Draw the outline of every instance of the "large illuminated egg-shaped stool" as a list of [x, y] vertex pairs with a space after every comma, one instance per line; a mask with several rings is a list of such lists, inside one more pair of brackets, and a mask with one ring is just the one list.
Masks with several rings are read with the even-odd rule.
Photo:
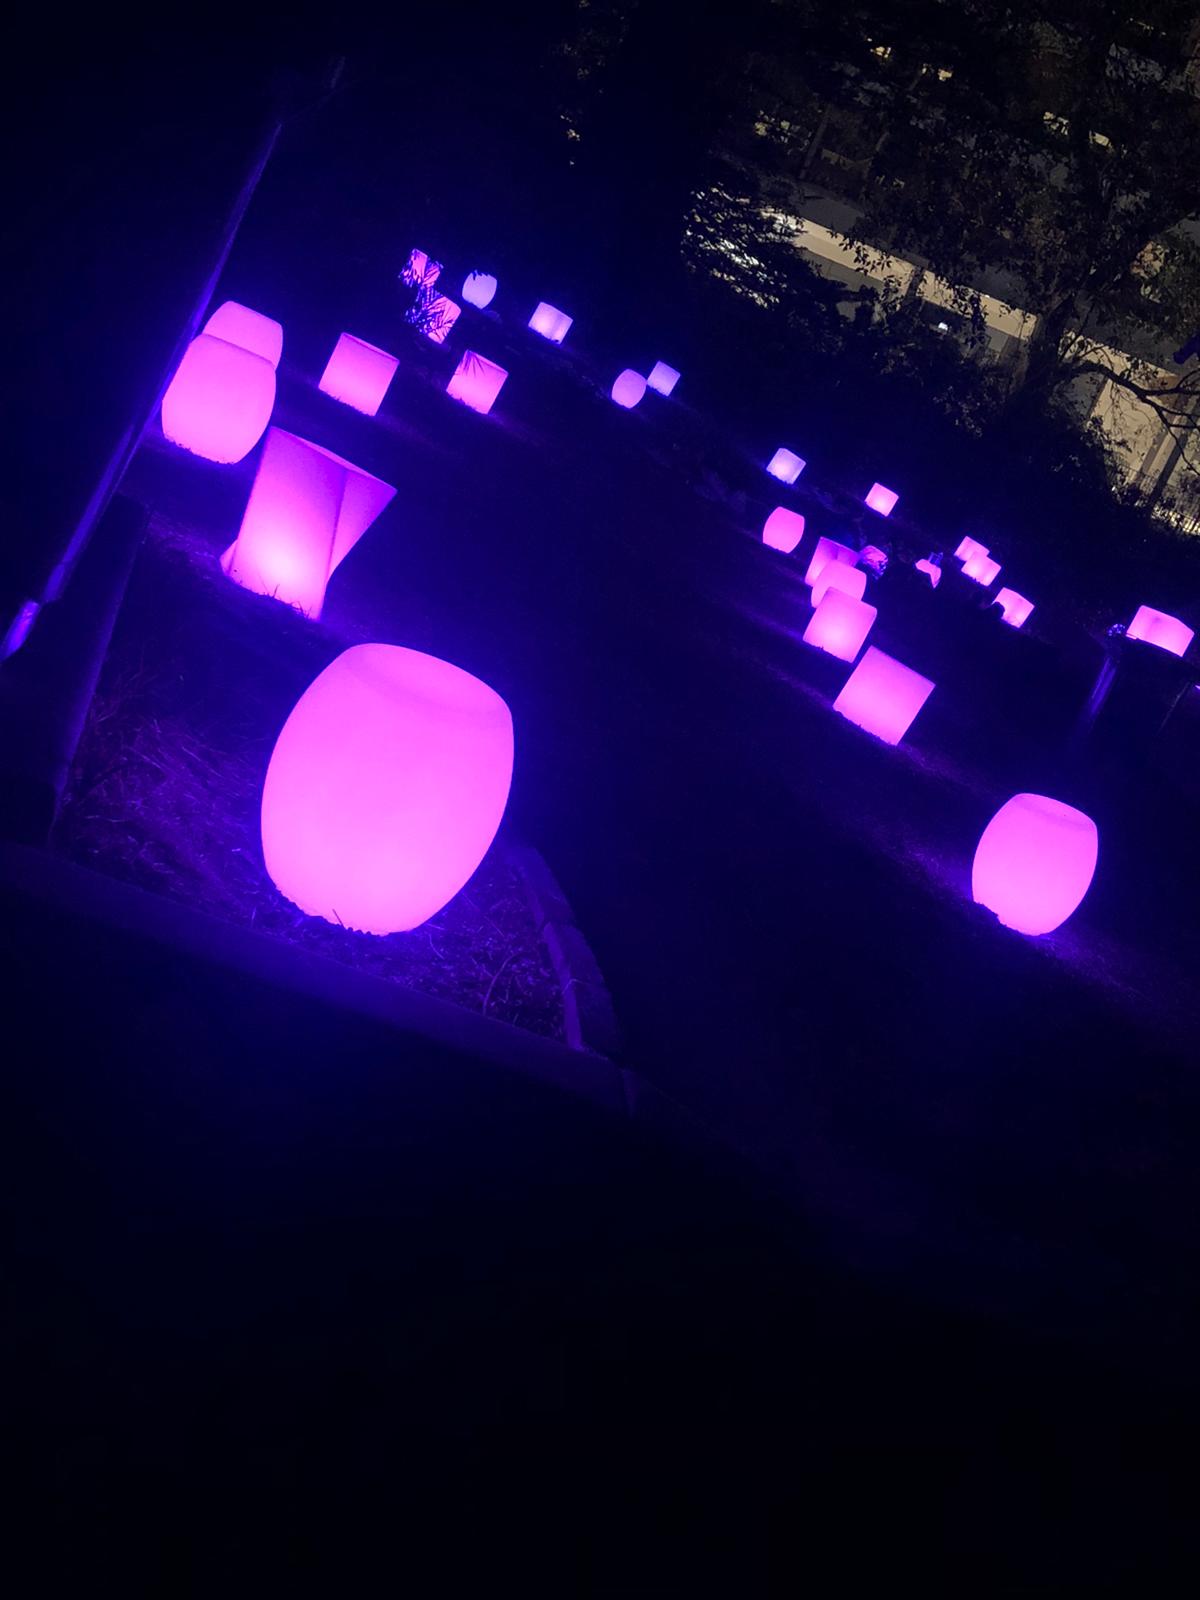
[[647, 379], [632, 369], [624, 369], [614, 381], [611, 391], [611, 398], [619, 406], [630, 409], [638, 405], [646, 393]]
[[1093, 820], [1081, 811], [1053, 798], [1022, 792], [1005, 803], [988, 824], [977, 846], [972, 871], [972, 894], [975, 902], [993, 911], [1002, 924], [1027, 935], [1043, 935], [1055, 931], [1077, 908], [1090, 888], [1098, 858], [1098, 830]]
[[489, 413], [509, 374], [505, 369], [472, 351], [465, 351], [447, 385], [446, 393], [461, 403], [482, 414]]
[[205, 325], [204, 332], [266, 358], [276, 370], [282, 355], [283, 329], [279, 322], [237, 302], [227, 300], [212, 313]]
[[891, 745], [898, 744], [935, 687], [934, 683], [875, 647], [869, 647], [835, 701], [833, 709], [864, 730]]
[[1144, 605], [1138, 608], [1126, 632], [1127, 639], [1142, 641], [1155, 646], [1179, 657], [1183, 657], [1194, 639], [1194, 631], [1178, 618]]
[[806, 461], [787, 448], [780, 447], [775, 452], [765, 468], [767, 472], [781, 481], [790, 485], [796, 482], [806, 465]]
[[804, 581], [811, 586], [816, 582], [827, 563], [836, 562], [852, 566], [857, 564], [858, 552], [834, 540], [820, 536], [806, 572]]
[[805, 522], [803, 515], [784, 507], [777, 507], [768, 516], [763, 526], [762, 537], [764, 544], [783, 553], [790, 553], [796, 549], [804, 534]]
[[205, 332], [190, 343], [164, 395], [161, 411], [162, 432], [172, 442], [210, 461], [231, 465], [243, 459], [258, 442], [268, 426], [276, 398], [276, 374], [274, 365], [266, 357]]
[[877, 618], [876, 608], [837, 588], [830, 587], [815, 610], [803, 634], [803, 641], [845, 662], [854, 662]]
[[490, 274], [473, 271], [466, 276], [462, 288], [462, 297], [464, 301], [478, 309], [486, 309], [491, 303], [497, 291], [497, 279]]
[[374, 643], [354, 646], [335, 659], [305, 691], [287, 719], [271, 756], [263, 788], [261, 826], [265, 866], [276, 887], [305, 913], [369, 933], [385, 934], [412, 929], [431, 918], [461, 890], [485, 856], [505, 812], [513, 768], [513, 725], [508, 705], [489, 685], [447, 661], [408, 648]]
[[680, 372], [663, 361], [656, 361], [653, 366], [646, 380], [648, 387], [664, 396], [671, 396], [680, 378]]
[[533, 330], [552, 342], [561, 344], [572, 325], [573, 318], [546, 302], [539, 302], [529, 320], [528, 326]]
[[837, 589], [857, 600], [863, 600], [866, 584], [866, 573], [861, 568], [836, 561], [826, 563], [811, 588], [811, 600], [814, 607], [818, 606], [830, 589]]
[[386, 351], [346, 332], [340, 335], [319, 381], [318, 388], [333, 398], [369, 416], [376, 415], [398, 368], [399, 359]]

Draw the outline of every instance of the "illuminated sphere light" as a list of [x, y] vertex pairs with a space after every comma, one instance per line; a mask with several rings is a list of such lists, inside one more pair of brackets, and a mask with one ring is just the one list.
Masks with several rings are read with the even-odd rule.
[[471, 351], [466, 351], [463, 355], [447, 386], [446, 392], [453, 398], [482, 414], [488, 413], [507, 378], [507, 370]]
[[823, 536], [818, 539], [817, 545], [808, 567], [804, 581], [810, 585], [814, 584], [828, 562], [837, 562], [852, 566], [857, 565], [858, 553], [849, 547]]
[[865, 498], [865, 504], [871, 509], [884, 517], [889, 516], [900, 498], [898, 493], [876, 482], [872, 486]]
[[1091, 885], [1098, 857], [1098, 830], [1093, 820], [1080, 810], [1044, 795], [1021, 793], [1006, 802], [987, 825], [977, 846], [972, 869], [972, 894], [975, 902], [994, 912], [1002, 924], [1024, 934], [1038, 936], [1055, 931], [1079, 906]]
[[794, 484], [806, 466], [805, 460], [786, 448], [780, 447], [775, 452], [765, 468], [767, 472], [786, 484]]
[[826, 563], [817, 579], [811, 587], [811, 600], [814, 607], [818, 606], [830, 589], [837, 589], [857, 600], [861, 600], [865, 592], [867, 577], [864, 570], [835, 561]]
[[931, 587], [936, 588], [940, 582], [942, 574], [940, 567], [928, 559], [922, 558], [915, 563], [915, 569], [928, 577]]
[[283, 346], [283, 329], [280, 323], [259, 312], [233, 301], [226, 301], [213, 312], [202, 331], [261, 356], [277, 369]]
[[767, 546], [785, 553], [790, 553], [795, 550], [803, 536], [806, 521], [802, 515], [783, 507], [777, 507], [768, 516], [762, 529], [762, 540]]
[[1010, 588], [1000, 588], [992, 603], [1001, 607], [1002, 621], [1015, 628], [1022, 627], [1034, 609], [1033, 603]]
[[987, 557], [989, 553], [988, 548], [969, 537], [964, 537], [954, 552], [955, 558], [963, 562], [977, 556], [982, 557]]
[[985, 552], [975, 552], [964, 561], [962, 570], [964, 575], [984, 587], [990, 586], [998, 576], [1001, 570], [1001, 565], [995, 561]]
[[204, 332], [190, 343], [163, 398], [161, 413], [163, 433], [172, 442], [210, 461], [229, 465], [243, 459], [258, 442], [269, 424], [276, 396], [276, 370], [270, 361], [258, 354]]
[[269, 432], [237, 538], [222, 557], [222, 568], [231, 579], [254, 592], [277, 598], [312, 618], [320, 617], [328, 580], [344, 557], [395, 496], [394, 488], [320, 446], [273, 426]]
[[431, 260], [425, 251], [414, 248], [399, 275], [403, 283], [414, 288], [430, 288], [437, 280], [441, 271], [441, 263]]
[[497, 280], [493, 275], [479, 272], [472, 272], [467, 275], [462, 287], [462, 297], [465, 302], [479, 309], [486, 309], [491, 303], [497, 291]]
[[832, 586], [826, 592], [805, 629], [802, 640], [846, 662], [854, 662], [877, 618], [876, 608]]
[[318, 385], [319, 389], [333, 398], [369, 416], [375, 416], [399, 365], [397, 357], [348, 333], [341, 333]]
[[1153, 645], [1178, 657], [1183, 657], [1193, 641], [1194, 631], [1178, 618], [1143, 605], [1138, 608], [1126, 632], [1126, 637]]
[[891, 745], [898, 745], [935, 686], [932, 682], [875, 647], [869, 647], [835, 701], [833, 709], [861, 728]]
[[664, 396], [670, 396], [679, 380], [681, 374], [675, 369], [661, 361], [656, 361], [646, 380], [647, 386]]
[[615, 403], [625, 408], [632, 408], [640, 402], [646, 392], [648, 380], [632, 369], [625, 369], [619, 374], [612, 387], [611, 397]]
[[529, 327], [547, 339], [561, 345], [574, 320], [548, 303], [540, 302], [529, 319]]
[[369, 933], [385, 934], [413, 929], [437, 913], [462, 889], [487, 853], [505, 812], [513, 769], [513, 724], [507, 703], [486, 683], [446, 661], [409, 648], [371, 642], [349, 648], [325, 668], [299, 699], [283, 727], [270, 758], [262, 795], [261, 832], [265, 867], [276, 887], [305, 913]]
[[461, 313], [461, 307], [444, 295], [432, 294], [423, 301], [420, 312], [420, 330], [424, 336], [439, 345], [444, 343]]

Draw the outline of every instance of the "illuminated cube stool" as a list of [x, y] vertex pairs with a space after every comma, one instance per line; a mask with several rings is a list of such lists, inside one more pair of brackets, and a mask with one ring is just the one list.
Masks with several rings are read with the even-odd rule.
[[936, 588], [940, 582], [942, 573], [939, 566], [927, 559], [922, 558], [915, 563], [915, 570], [928, 577], [931, 587]]
[[341, 333], [319, 382], [318, 389], [370, 417], [376, 414], [399, 365], [397, 357], [348, 333]]
[[258, 442], [269, 424], [276, 396], [276, 373], [273, 364], [261, 355], [204, 332], [190, 343], [164, 395], [161, 411], [163, 434], [172, 442], [208, 460], [229, 465], [243, 459]]
[[299, 699], [280, 732], [268, 765], [262, 796], [261, 831], [265, 867], [276, 887], [305, 913], [369, 933], [384, 934], [413, 929], [437, 913], [469, 880], [490, 846], [505, 812], [513, 768], [513, 724], [507, 704], [490, 686], [448, 661], [408, 648], [371, 642], [349, 648], [324, 669]]
[[876, 482], [872, 486], [865, 498], [865, 505], [882, 516], [889, 516], [897, 503], [899, 498], [898, 493]]
[[932, 682], [875, 647], [869, 647], [834, 702], [833, 709], [863, 729], [891, 745], [899, 743], [935, 686]]
[[964, 537], [954, 552], [955, 558], [963, 562], [976, 556], [987, 557], [989, 553], [988, 548], [969, 537]]
[[413, 248], [399, 276], [407, 286], [415, 288], [430, 288], [438, 279], [441, 269], [441, 264], [430, 259], [425, 251]]
[[461, 313], [461, 307], [444, 295], [432, 294], [422, 298], [417, 317], [422, 334], [436, 344], [444, 343]]
[[1021, 628], [1034, 609], [1034, 604], [1010, 588], [1001, 588], [997, 593], [992, 604], [1000, 606], [1003, 621], [1014, 628]]
[[1047, 796], [1022, 792], [1005, 803], [988, 824], [977, 846], [972, 869], [972, 894], [975, 902], [994, 912], [1002, 924], [1026, 935], [1044, 935], [1057, 929], [1077, 908], [1090, 888], [1098, 858], [1098, 831], [1092, 819], [1077, 809]]
[[794, 551], [803, 536], [805, 525], [804, 516], [783, 507], [777, 507], [768, 516], [763, 526], [762, 538], [765, 545], [788, 554]]
[[861, 649], [876, 619], [876, 608], [836, 588], [830, 588], [816, 609], [803, 634], [804, 641], [846, 662], [853, 662]]
[[818, 540], [817, 545], [808, 567], [804, 581], [810, 585], [814, 584], [828, 562], [837, 562], [852, 566], [856, 565], [858, 557], [857, 552], [849, 547], [822, 536]]
[[1194, 630], [1189, 628], [1178, 618], [1143, 605], [1138, 608], [1126, 632], [1126, 638], [1148, 643], [1179, 657], [1184, 656], [1194, 637]]
[[656, 361], [646, 380], [647, 386], [664, 396], [670, 396], [679, 380], [680, 372], [661, 361]]
[[786, 448], [779, 447], [766, 466], [767, 472], [786, 484], [794, 484], [805, 467], [806, 461]]
[[837, 589], [860, 601], [865, 593], [867, 578], [865, 571], [858, 567], [853, 567], [840, 562], [831, 561], [826, 563], [811, 588], [811, 600], [814, 607], [818, 606], [830, 589]]
[[270, 429], [236, 541], [222, 556], [222, 568], [232, 580], [255, 592], [277, 598], [315, 619], [320, 616], [329, 577], [352, 547], [394, 497], [396, 489], [318, 445], [275, 427]]
[[508, 375], [505, 369], [471, 351], [466, 351], [447, 385], [446, 392], [453, 398], [482, 414], [489, 412]]
[[282, 354], [283, 329], [280, 323], [252, 309], [233, 301], [226, 301], [212, 313], [205, 325], [204, 332], [262, 356], [276, 369]]
[[615, 403], [627, 409], [636, 406], [644, 396], [647, 388], [647, 379], [631, 369], [625, 369], [619, 374], [612, 387], [611, 397]]
[[470, 272], [464, 281], [462, 289], [462, 297], [465, 302], [479, 309], [486, 309], [491, 303], [497, 291], [497, 280], [493, 275], [477, 272]]
[[545, 302], [540, 302], [530, 317], [528, 326], [552, 342], [561, 344], [573, 322], [571, 317]]
[[995, 561], [985, 552], [979, 551], [971, 555], [964, 561], [962, 570], [964, 575], [984, 587], [990, 586], [998, 576], [1001, 570], [1001, 565]]

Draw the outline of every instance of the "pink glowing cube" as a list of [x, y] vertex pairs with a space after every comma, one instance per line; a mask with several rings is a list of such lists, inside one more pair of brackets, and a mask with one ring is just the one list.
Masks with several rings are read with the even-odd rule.
[[1179, 657], [1183, 657], [1194, 639], [1194, 631], [1178, 618], [1143, 605], [1138, 608], [1126, 632], [1127, 639], [1143, 641]]
[[865, 592], [867, 578], [865, 571], [858, 567], [852, 567], [841, 562], [831, 561], [826, 563], [811, 588], [811, 600], [814, 607], [819, 605], [829, 590], [837, 589], [857, 600], [861, 600]]
[[647, 387], [647, 379], [632, 369], [625, 369], [619, 374], [612, 387], [611, 397], [615, 403], [624, 408], [631, 408], [637, 405], [645, 395]]
[[283, 330], [280, 323], [259, 312], [233, 301], [226, 301], [212, 313], [205, 325], [204, 332], [262, 356], [276, 369], [282, 354]]
[[491, 303], [497, 291], [497, 280], [493, 275], [479, 272], [470, 272], [464, 281], [462, 289], [462, 297], [465, 302], [479, 309], [486, 309]]
[[425, 337], [437, 344], [444, 343], [461, 313], [461, 307], [444, 295], [434, 294], [429, 296], [422, 307], [421, 330]]
[[785, 448], [779, 447], [767, 464], [766, 471], [783, 482], [789, 484], [794, 484], [806, 466], [804, 459]]
[[347, 333], [341, 333], [318, 385], [321, 391], [369, 416], [376, 414], [399, 365], [398, 358], [383, 350]]
[[661, 361], [656, 361], [646, 381], [649, 387], [664, 396], [670, 396], [679, 380], [681, 374], [675, 369]]
[[269, 424], [276, 396], [276, 373], [273, 364], [261, 355], [204, 332], [190, 343], [163, 399], [161, 413], [163, 433], [172, 442], [208, 460], [228, 464], [242, 460], [258, 442]]
[[765, 545], [788, 554], [794, 551], [803, 536], [805, 525], [804, 516], [781, 506], [777, 507], [768, 516], [763, 526], [762, 538]]
[[984, 587], [990, 586], [998, 576], [1001, 570], [1001, 565], [995, 561], [985, 552], [975, 552], [964, 561], [962, 570], [964, 575]]
[[491, 845], [507, 805], [513, 766], [513, 724], [507, 704], [490, 686], [453, 664], [412, 649], [372, 642], [347, 649], [325, 668], [299, 699], [278, 736], [265, 777], [260, 815], [266, 869], [279, 891], [307, 914], [369, 933], [386, 934], [415, 928], [437, 913], [469, 880]]
[[889, 516], [897, 503], [899, 498], [898, 493], [876, 482], [872, 486], [865, 498], [865, 505], [882, 516]]
[[988, 548], [969, 537], [964, 537], [954, 552], [955, 558], [964, 562], [976, 556], [987, 557], [989, 553]]
[[808, 567], [804, 581], [810, 585], [814, 584], [827, 563], [835, 562], [853, 566], [857, 564], [858, 553], [849, 547], [823, 536], [818, 539], [817, 545]]
[[869, 647], [834, 702], [834, 709], [849, 720], [890, 745], [898, 744], [935, 687], [932, 682], [875, 647]]
[[315, 619], [320, 616], [329, 577], [352, 547], [394, 497], [396, 489], [318, 445], [275, 427], [270, 429], [236, 541], [222, 556], [222, 568], [231, 579], [252, 591], [277, 598]]
[[1098, 858], [1098, 830], [1093, 820], [1081, 811], [1053, 798], [1022, 792], [1005, 803], [987, 825], [977, 847], [972, 868], [972, 894], [975, 902], [994, 912], [1002, 924], [1026, 935], [1043, 935], [1054, 931], [1078, 908], [1092, 882]]
[[939, 566], [927, 559], [921, 558], [915, 564], [915, 570], [925, 575], [929, 580], [931, 587], [936, 588], [940, 582], [942, 574]]
[[407, 286], [415, 288], [431, 288], [438, 278], [441, 270], [441, 264], [430, 259], [424, 251], [413, 248], [399, 276]]
[[837, 588], [830, 588], [816, 609], [803, 634], [804, 642], [817, 647], [845, 662], [855, 661], [877, 617], [876, 608]]
[[508, 376], [506, 370], [474, 352], [467, 351], [463, 355], [447, 386], [447, 394], [483, 415], [489, 412]]
[[1000, 605], [1003, 621], [1014, 628], [1022, 627], [1034, 609], [1034, 604], [1010, 588], [1001, 588], [994, 597], [993, 605]]
[[573, 319], [548, 303], [540, 302], [529, 319], [529, 327], [554, 343], [561, 344], [572, 324]]

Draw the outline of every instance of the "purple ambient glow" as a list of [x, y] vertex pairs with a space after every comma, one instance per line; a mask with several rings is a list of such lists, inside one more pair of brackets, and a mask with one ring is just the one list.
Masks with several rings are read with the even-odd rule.
[[806, 461], [786, 448], [779, 447], [765, 468], [767, 472], [786, 484], [794, 484], [805, 467]]
[[574, 319], [547, 303], [542, 302], [537, 305], [529, 320], [528, 326], [552, 342], [561, 345]]
[[1001, 570], [1001, 565], [989, 557], [986, 553], [976, 552], [965, 560], [962, 570], [964, 575], [984, 587], [990, 586], [998, 576]]
[[987, 557], [989, 553], [988, 547], [982, 545], [970, 537], [964, 537], [954, 552], [955, 558], [963, 562], [977, 556], [982, 557]]
[[269, 432], [237, 538], [220, 561], [229, 578], [250, 590], [279, 599], [312, 618], [320, 617], [328, 579], [348, 552], [394, 497], [396, 489], [321, 447], [274, 426]]
[[276, 396], [276, 368], [265, 357], [204, 332], [189, 345], [162, 401], [161, 416], [163, 434], [172, 442], [210, 461], [229, 465], [243, 459], [258, 442], [269, 424]]
[[987, 825], [977, 846], [972, 869], [972, 895], [975, 902], [994, 912], [1003, 925], [1034, 937], [1055, 931], [1077, 908], [1090, 888], [1098, 858], [1098, 831], [1091, 817], [1054, 798], [1022, 792], [1005, 803]]
[[899, 498], [898, 493], [876, 482], [872, 486], [865, 498], [865, 504], [872, 510], [885, 517], [889, 516], [897, 503]]
[[226, 301], [213, 312], [202, 331], [261, 356], [277, 369], [283, 346], [283, 329], [280, 323], [252, 309], [232, 301]]
[[470, 350], [463, 355], [447, 386], [446, 392], [453, 398], [482, 414], [488, 414], [508, 375], [505, 369]]
[[444, 343], [461, 313], [461, 307], [444, 295], [435, 294], [428, 297], [424, 305], [420, 332], [433, 342], [440, 345]]
[[505, 811], [513, 769], [513, 725], [508, 705], [489, 685], [448, 662], [412, 649], [372, 642], [347, 649], [322, 671], [297, 702], [274, 745], [264, 784], [261, 813], [262, 846], [267, 872], [280, 892], [306, 913], [377, 935], [413, 929], [437, 913], [467, 882], [490, 847]]
[[647, 379], [632, 369], [625, 369], [619, 374], [612, 387], [611, 398], [620, 406], [628, 409], [637, 405], [645, 395], [647, 387]]
[[817, 647], [845, 662], [853, 662], [861, 649], [877, 617], [876, 608], [836, 588], [829, 588], [810, 620], [803, 635], [804, 642]]
[[927, 559], [922, 558], [915, 563], [915, 570], [924, 574], [928, 577], [931, 587], [936, 588], [940, 582], [942, 574], [940, 567]]
[[804, 516], [783, 507], [777, 507], [768, 516], [762, 529], [762, 541], [769, 547], [789, 554], [794, 551], [803, 536], [805, 525]]
[[407, 286], [415, 288], [431, 288], [441, 273], [441, 263], [431, 260], [425, 252], [414, 248], [399, 276]]
[[646, 381], [649, 387], [664, 396], [670, 396], [679, 380], [680, 372], [661, 361], [656, 361]]
[[811, 600], [814, 607], [819, 606], [826, 594], [832, 589], [839, 590], [857, 600], [861, 600], [865, 592], [867, 578], [864, 570], [836, 561], [828, 561], [811, 587]]
[[1194, 639], [1194, 631], [1178, 618], [1143, 605], [1138, 608], [1126, 632], [1126, 637], [1153, 645], [1178, 657], [1183, 657]]
[[936, 685], [932, 682], [875, 647], [869, 647], [834, 702], [833, 709], [861, 728], [893, 746], [899, 743]]
[[348, 333], [341, 333], [318, 385], [321, 391], [369, 416], [375, 416], [399, 365], [397, 357]]
[[492, 274], [472, 272], [467, 275], [462, 287], [462, 297], [465, 302], [479, 309], [486, 309], [491, 303], [497, 291], [497, 280]]
[[1001, 606], [1002, 619], [1005, 623], [1015, 628], [1022, 627], [1034, 609], [1034, 604], [1010, 588], [1001, 588], [996, 595], [992, 604]]
[[816, 548], [810, 562], [804, 581], [811, 586], [820, 575], [825, 565], [831, 561], [853, 566], [857, 564], [858, 553], [848, 547], [823, 536], [818, 539]]

